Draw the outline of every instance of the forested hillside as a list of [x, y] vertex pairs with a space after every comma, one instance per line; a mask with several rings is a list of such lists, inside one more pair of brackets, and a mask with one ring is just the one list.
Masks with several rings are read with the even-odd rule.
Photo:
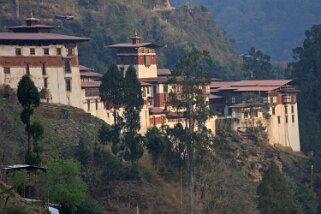
[[288, 60], [292, 58], [292, 49], [300, 44], [304, 37], [304, 32], [314, 24], [319, 24], [321, 19], [320, 8], [321, 10], [321, 1], [317, 0], [310, 0], [306, 1], [298, 0], [226, 0], [171, 0], [175, 6], [186, 4], [198, 5], [199, 4], [206, 6], [214, 15], [215, 19], [228, 35], [236, 40], [236, 47], [239, 53], [244, 53], [252, 47], [259, 49], [271, 56], [273, 60]]
[[[155, 1], [103, 0], [96, 0], [92, 1], [80, 0], [45, 0], [26, 1], [19, 0], [15, 1], [0, 1], [1, 12], [0, 17], [1, 31], [6, 31], [9, 26], [22, 23], [24, 18], [30, 15], [31, 9], [35, 17], [39, 18], [46, 23], [59, 27], [57, 31], [80, 36], [91, 37], [91, 42], [80, 45], [80, 62], [87, 66], [96, 68], [97, 71], [104, 72], [108, 66], [114, 61], [113, 51], [103, 47], [110, 44], [130, 41], [130, 37], [137, 31], [144, 41], [149, 41], [164, 45], [164, 47], [159, 52], [159, 67], [170, 67], [174, 65], [184, 46], [189, 45], [194, 45], [201, 49], [206, 49], [215, 57], [218, 66], [214, 69], [221, 75], [231, 77], [231, 71], [237, 71], [238, 58], [234, 51], [234, 44], [229, 40], [221, 29], [215, 22], [210, 12], [202, 7], [191, 8], [181, 7], [176, 10], [169, 10], [156, 12], [151, 9], [161, 1]], [[76, 18], [71, 21], [64, 20], [64, 21], [54, 19], [54, 15], [72, 15]], [[17, 10], [17, 3], [19, 3], [19, 10]]]

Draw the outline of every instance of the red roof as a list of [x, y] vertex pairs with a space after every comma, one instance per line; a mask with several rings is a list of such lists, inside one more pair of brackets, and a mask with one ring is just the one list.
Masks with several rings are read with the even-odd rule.
[[151, 86], [151, 84], [141, 81], [140, 82], [141, 86]]
[[46, 25], [42, 25], [38, 24], [40, 25], [33, 25], [29, 26], [25, 25], [17, 26], [9, 27], [8, 29], [12, 30], [19, 29], [52, 29], [56, 28], [54, 26]]
[[96, 72], [88, 71], [81, 71], [80, 74], [81, 77], [100, 77], [103, 75], [101, 74]]
[[171, 70], [169, 69], [157, 69], [157, 75], [160, 76], [170, 76], [171, 74]]
[[169, 81], [168, 77], [164, 76], [159, 76], [161, 77], [147, 78], [140, 78], [141, 81], [148, 83], [160, 83], [160, 84], [164, 83], [168, 83], [168, 79]]
[[212, 91], [218, 91], [229, 90], [243, 92], [249, 92], [260, 91], [265, 92], [272, 91], [281, 87], [291, 82], [293, 80], [241, 80], [243, 81], [227, 82], [211, 82], [210, 88], [211, 86]]
[[90, 82], [82, 82], [81, 85], [82, 88], [99, 88], [101, 84], [101, 81], [92, 81]]
[[94, 69], [90, 68], [86, 67], [87, 66], [79, 65], [80, 72], [81, 71], [91, 71]]
[[89, 38], [81, 37], [70, 36], [66, 35], [51, 33], [16, 33], [2, 32], [4, 33], [0, 33], [0, 42], [3, 41], [60, 41], [67, 42], [65, 41], [78, 42], [89, 41]]
[[119, 44], [114, 44], [106, 46], [106, 47], [111, 48], [134, 48], [145, 47], [158, 48], [163, 46], [151, 43], [135, 43], [137, 44], [129, 43], [117, 43]]
[[165, 114], [164, 109], [157, 107], [151, 107], [153, 108], [149, 108], [150, 115], [151, 114]]

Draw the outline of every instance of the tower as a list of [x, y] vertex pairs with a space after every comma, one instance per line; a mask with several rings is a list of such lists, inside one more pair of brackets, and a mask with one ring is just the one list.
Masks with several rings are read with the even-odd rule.
[[129, 66], [132, 65], [136, 68], [138, 78], [150, 78], [157, 77], [157, 62], [156, 49], [162, 46], [156, 44], [150, 43], [143, 43], [141, 37], [140, 38], [136, 32], [135, 35], [131, 38], [132, 42], [130, 43], [123, 43], [115, 44], [107, 46], [109, 48], [115, 48], [117, 51], [117, 57], [116, 61], [119, 69], [124, 74]]

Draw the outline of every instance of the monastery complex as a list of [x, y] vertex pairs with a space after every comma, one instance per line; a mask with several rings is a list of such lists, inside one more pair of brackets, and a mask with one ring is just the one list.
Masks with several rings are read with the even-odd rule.
[[[114, 123], [113, 114], [104, 108], [99, 95], [100, 80], [103, 75], [79, 64], [77, 43], [89, 41], [89, 38], [84, 38], [51, 33], [54, 27], [39, 24], [37, 18], [26, 18], [26, 25], [8, 28], [12, 31], [0, 33], [0, 85], [9, 85], [12, 89], [17, 89], [18, 83], [23, 75], [30, 75], [41, 95], [42, 102], [63, 104], [80, 108], [105, 121], [110, 124]], [[230, 82], [223, 82], [213, 78], [211, 85], [206, 86], [203, 91], [210, 106], [216, 113], [214, 117], [208, 119], [206, 126], [215, 133], [222, 121], [229, 120], [232, 128], [241, 133], [248, 127], [265, 127], [270, 143], [292, 148], [295, 151], [300, 151], [300, 143], [297, 98], [298, 91], [293, 87], [291, 80], [249, 80]], [[167, 125], [172, 126], [178, 122], [184, 123], [183, 114], [166, 110], [170, 90], [173, 86], [167, 82], [172, 72], [168, 69], [158, 69], [157, 64], [157, 57], [156, 50], [162, 46], [155, 44], [142, 42], [140, 37], [135, 35], [130, 43], [113, 44], [106, 47], [116, 49], [116, 62], [122, 76], [130, 65], [134, 66], [141, 84], [144, 103], [140, 116], [141, 120], [141, 133], [145, 133], [149, 127]]]

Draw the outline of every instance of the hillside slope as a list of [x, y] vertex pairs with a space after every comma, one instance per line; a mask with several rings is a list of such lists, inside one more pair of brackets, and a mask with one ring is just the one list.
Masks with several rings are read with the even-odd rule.
[[212, 13], [219, 24], [229, 36], [236, 39], [236, 47], [239, 53], [246, 53], [252, 47], [263, 51], [272, 57], [272, 59], [277, 61], [284, 60], [289, 61], [292, 57], [292, 49], [300, 45], [304, 38], [305, 31], [315, 24], [319, 24], [321, 19], [320, 9], [321, 7], [321, 2], [317, 0], [304, 1], [300, 0], [223, 0], [171, 0], [172, 4], [179, 6], [190, 3], [196, 5], [200, 4], [206, 6]]
[[[203, 7], [190, 8], [182, 7], [175, 10], [169, 10], [158, 12], [151, 9], [155, 1], [151, 0], [146, 1], [110, 0], [97, 0], [93, 1], [77, 0], [46, 0], [24, 1], [19, 0], [15, 1], [0, 1], [0, 7], [3, 8], [0, 14], [1, 31], [6, 31], [8, 26], [21, 23], [23, 19], [30, 15], [31, 10], [35, 16], [43, 20], [48, 24], [54, 25], [60, 27], [59, 32], [76, 35], [91, 37], [91, 42], [80, 45], [80, 62], [86, 66], [93, 67], [102, 72], [106, 71], [107, 66], [114, 61], [114, 53], [113, 51], [103, 47], [110, 44], [130, 41], [130, 38], [136, 30], [145, 41], [150, 41], [164, 45], [166, 46], [159, 51], [159, 67], [170, 67], [174, 65], [184, 46], [189, 45], [194, 45], [201, 49], [205, 49], [209, 51], [220, 64], [222, 73], [238, 70], [238, 57], [234, 51], [234, 45], [215, 22], [209, 11]], [[53, 20], [55, 15], [66, 15], [69, 14], [73, 15], [76, 20], [70, 21]], [[17, 19], [17, 10], [15, 2], [20, 2], [19, 19]]]
[[[79, 149], [78, 145], [80, 138], [84, 139], [89, 149], [89, 162], [82, 164], [81, 173], [84, 180], [87, 184], [90, 193], [104, 208], [109, 213], [135, 213], [137, 205], [142, 213], [179, 213], [181, 206], [181, 194], [180, 189], [181, 185], [185, 190], [185, 172], [183, 166], [182, 177], [180, 177], [179, 169], [173, 166], [161, 166], [159, 170], [153, 167], [147, 151], [139, 162], [138, 168], [131, 168], [129, 163], [119, 161], [110, 151], [110, 146], [99, 145], [98, 139], [98, 130], [103, 122], [92, 117], [90, 122], [84, 122], [77, 117], [76, 119], [61, 117], [61, 112], [81, 113], [81, 110], [61, 105], [43, 105], [36, 111], [35, 118], [44, 126], [45, 136], [40, 142], [43, 149], [42, 158], [42, 165], [46, 166], [51, 160], [70, 159], [77, 160], [79, 156]], [[195, 156], [195, 205], [200, 214], [206, 208], [210, 208], [214, 201], [217, 213], [228, 211], [227, 213], [257, 213], [255, 200], [257, 183], [261, 178], [263, 172], [269, 164], [270, 159], [276, 161], [296, 187], [297, 199], [304, 208], [304, 213], [316, 213], [318, 186], [318, 182], [315, 182], [315, 189], [309, 186], [311, 181], [310, 172], [311, 163], [317, 165], [317, 159], [307, 157], [299, 153], [274, 148], [268, 144], [265, 134], [254, 130], [242, 136], [228, 131], [222, 132], [214, 139], [208, 152], [203, 151]], [[26, 147], [26, 138], [23, 125], [20, 120], [19, 115], [21, 109], [13, 92], [6, 96], [0, 89], [0, 168], [10, 164], [22, 163]], [[316, 180], [320, 175], [320, 170], [317, 166], [314, 171]], [[183, 191], [183, 205], [186, 192]], [[97, 150], [98, 146], [103, 150]], [[223, 189], [217, 189], [218, 185]]]

